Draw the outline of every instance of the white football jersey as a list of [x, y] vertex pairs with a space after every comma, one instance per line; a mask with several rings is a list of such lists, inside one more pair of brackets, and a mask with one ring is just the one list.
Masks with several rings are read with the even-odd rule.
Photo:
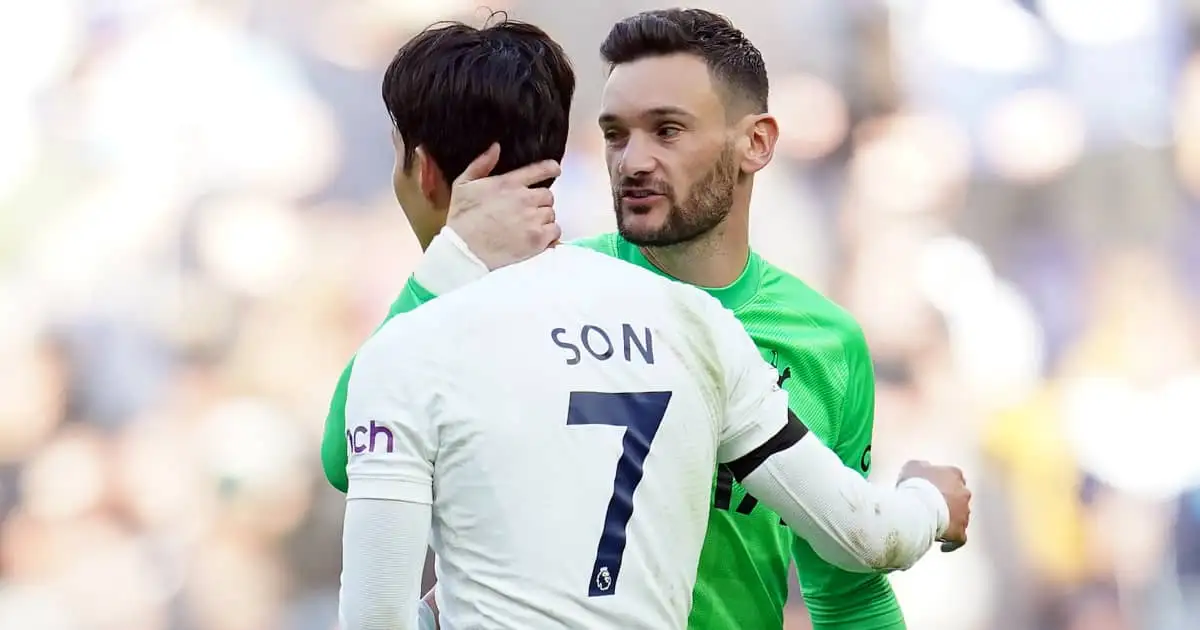
[[437, 555], [438, 598], [442, 629], [685, 628], [707, 519], [715, 463], [741, 458], [779, 432], [787, 422], [787, 396], [736, 318], [706, 293], [605, 255], [562, 245], [528, 261], [502, 269], [387, 323], [358, 353], [348, 388], [349, 497], [433, 503], [432, 546]]

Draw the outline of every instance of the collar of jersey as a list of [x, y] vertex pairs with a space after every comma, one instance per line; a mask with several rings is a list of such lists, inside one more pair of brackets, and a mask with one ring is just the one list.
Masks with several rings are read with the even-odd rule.
[[[760, 287], [762, 259], [751, 250], [745, 267], [739, 277], [732, 283], [726, 286], [717, 288], [705, 287], [698, 287], [721, 302], [727, 309], [736, 310], [750, 300], [757, 292]], [[628, 242], [619, 235], [614, 235], [616, 240], [616, 250], [618, 258], [637, 265], [669, 279], [680, 281], [657, 267], [644, 255], [640, 248]]]

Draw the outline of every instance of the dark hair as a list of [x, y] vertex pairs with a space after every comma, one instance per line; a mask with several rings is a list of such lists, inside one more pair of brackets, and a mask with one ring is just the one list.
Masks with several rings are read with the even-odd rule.
[[575, 87], [575, 73], [563, 49], [540, 28], [504, 17], [480, 29], [458, 22], [433, 24], [399, 49], [383, 76], [382, 93], [385, 106], [405, 146], [404, 169], [411, 168], [415, 148], [423, 145], [450, 182], [461, 174], [470, 162], [495, 142], [501, 143], [500, 159], [493, 172], [499, 174], [544, 159], [561, 160], [565, 152], [570, 109]]
[[769, 92], [768, 76], [761, 53], [728, 18], [705, 9], [676, 9], [644, 11], [621, 21], [613, 26], [601, 45], [601, 55], [610, 67], [648, 57], [684, 53], [694, 55], [704, 60], [712, 76], [733, 94], [742, 97], [761, 112], [766, 112]]

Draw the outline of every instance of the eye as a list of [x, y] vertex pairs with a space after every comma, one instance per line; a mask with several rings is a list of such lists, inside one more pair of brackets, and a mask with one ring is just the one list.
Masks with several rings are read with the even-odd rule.
[[609, 143], [616, 143], [621, 141], [625, 135], [621, 130], [609, 128], [602, 131], [604, 140]]
[[678, 136], [683, 130], [680, 126], [672, 124], [668, 124], [658, 127], [657, 132], [658, 137], [664, 139], [672, 139]]

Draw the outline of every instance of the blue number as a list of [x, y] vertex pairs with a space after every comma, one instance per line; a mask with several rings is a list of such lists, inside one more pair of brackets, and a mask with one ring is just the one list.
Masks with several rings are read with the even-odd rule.
[[622, 454], [616, 466], [612, 493], [607, 509], [602, 533], [598, 543], [596, 557], [589, 584], [589, 597], [614, 595], [626, 544], [626, 529], [633, 512], [633, 496], [643, 476], [643, 465], [664, 416], [672, 394], [667, 392], [616, 393], [571, 392], [566, 425], [607, 425], [624, 427]]

